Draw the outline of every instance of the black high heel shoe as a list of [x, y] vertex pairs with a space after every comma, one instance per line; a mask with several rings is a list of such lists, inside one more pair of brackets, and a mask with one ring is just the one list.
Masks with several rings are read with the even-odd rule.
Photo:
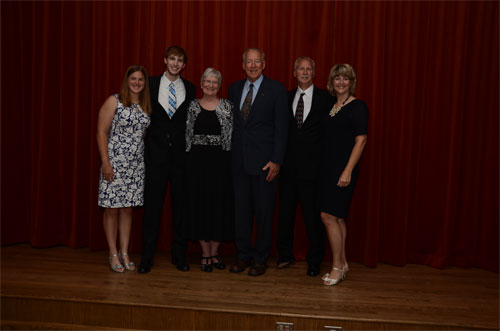
[[[202, 271], [207, 272], [212, 272], [212, 270], [211, 257], [204, 257], [202, 256], [200, 260], [201, 260], [201, 264], [200, 266]], [[203, 263], [204, 262], [206, 263]]]
[[227, 267], [226, 266], [222, 260], [218, 255], [215, 256], [211, 256], [210, 259], [215, 259], [218, 261], [214, 263], [212, 260], [212, 262], [216, 269], [223, 270]]

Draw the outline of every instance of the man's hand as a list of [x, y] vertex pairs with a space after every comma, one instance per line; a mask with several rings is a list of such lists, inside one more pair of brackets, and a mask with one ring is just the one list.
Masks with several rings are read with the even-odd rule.
[[280, 165], [271, 161], [269, 161], [262, 170], [265, 171], [269, 169], [269, 171], [266, 177], [266, 181], [269, 182], [271, 182], [278, 174], [280, 170]]

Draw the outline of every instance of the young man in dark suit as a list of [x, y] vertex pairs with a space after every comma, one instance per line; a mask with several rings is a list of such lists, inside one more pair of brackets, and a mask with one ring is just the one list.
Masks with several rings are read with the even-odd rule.
[[171, 248], [172, 262], [178, 270], [185, 271], [190, 270], [186, 258], [186, 251], [187, 241], [183, 238], [181, 222], [183, 179], [185, 164], [185, 140], [186, 118], [188, 105], [195, 97], [196, 89], [194, 85], [180, 76], [187, 63], [187, 55], [183, 48], [176, 46], [171, 46], [165, 52], [164, 60], [166, 69], [163, 75], [150, 78], [150, 90], [152, 110], [151, 117], [151, 123], [147, 131], [145, 142], [145, 161], [146, 169], [143, 232], [143, 249], [141, 263], [138, 269], [138, 273], [148, 273], [152, 266], [157, 244], [158, 234], [167, 185], [170, 181], [172, 216], [172, 243]]
[[[231, 266], [230, 271], [240, 273], [252, 264], [248, 274], [252, 276], [258, 276], [264, 274], [267, 267], [266, 263], [271, 249], [273, 215], [277, 183], [277, 176], [284, 158], [286, 144], [288, 121], [286, 91], [282, 84], [266, 77], [262, 74], [265, 67], [265, 54], [259, 49], [251, 48], [244, 51], [242, 67], [248, 77], [229, 86], [229, 98], [235, 106], [232, 147], [233, 177], [235, 196], [235, 240], [237, 248], [237, 262]], [[256, 217], [257, 237], [254, 248], [252, 246], [252, 239], [253, 219], [254, 213]]]
[[333, 104], [333, 98], [326, 90], [315, 87], [313, 83], [315, 72], [315, 61], [309, 57], [301, 56], [296, 59], [294, 66], [294, 75], [297, 81], [298, 87], [288, 92], [288, 112], [289, 122], [287, 151], [280, 177], [280, 211], [278, 227], [278, 247], [279, 259], [276, 266], [280, 269], [285, 268], [294, 263], [295, 259], [293, 249], [294, 229], [297, 205], [300, 200], [306, 231], [309, 241], [309, 249], [306, 257], [308, 264], [307, 274], [314, 277], [320, 273], [320, 266], [324, 253], [324, 229], [316, 205], [317, 177], [319, 170], [321, 141], [320, 136], [321, 119], [328, 113]]

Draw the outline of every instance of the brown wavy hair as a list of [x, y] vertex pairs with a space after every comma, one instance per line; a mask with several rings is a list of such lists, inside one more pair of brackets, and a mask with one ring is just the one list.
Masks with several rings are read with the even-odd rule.
[[121, 90], [119, 94], [119, 98], [125, 107], [130, 107], [132, 102], [131, 102], [129, 86], [128, 85], [128, 79], [131, 74], [138, 71], [142, 72], [144, 76], [145, 80], [144, 87], [139, 96], [139, 104], [143, 111], [147, 114], [151, 114], [152, 109], [151, 106], [150, 95], [149, 82], [148, 75], [146, 70], [143, 66], [139, 65], [131, 65], [126, 71], [125, 75], [123, 79]]
[[329, 75], [328, 80], [327, 86], [328, 90], [332, 95], [336, 95], [333, 84], [333, 80], [338, 76], [342, 76], [347, 77], [350, 81], [349, 94], [353, 96], [355, 95], [356, 81], [356, 75], [354, 69], [351, 65], [347, 64], [337, 64], [333, 67], [332, 67]]

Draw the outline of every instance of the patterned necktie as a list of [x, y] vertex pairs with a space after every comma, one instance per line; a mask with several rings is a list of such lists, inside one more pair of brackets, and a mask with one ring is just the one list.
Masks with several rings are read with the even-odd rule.
[[176, 95], [174, 87], [174, 83], [170, 83], [169, 87], [169, 91], [168, 102], [169, 100], [168, 109], [168, 114], [170, 118], [172, 118], [176, 110], [176, 104], [177, 102]]
[[296, 108], [295, 118], [297, 123], [298, 128], [301, 128], [303, 124], [303, 118], [304, 104], [303, 97], [305, 93], [301, 93]]
[[250, 112], [250, 108], [252, 103], [253, 91], [254, 84], [250, 84], [250, 87], [248, 92], [243, 103], [241, 110], [242, 119], [245, 121], [246, 121], [248, 117]]

